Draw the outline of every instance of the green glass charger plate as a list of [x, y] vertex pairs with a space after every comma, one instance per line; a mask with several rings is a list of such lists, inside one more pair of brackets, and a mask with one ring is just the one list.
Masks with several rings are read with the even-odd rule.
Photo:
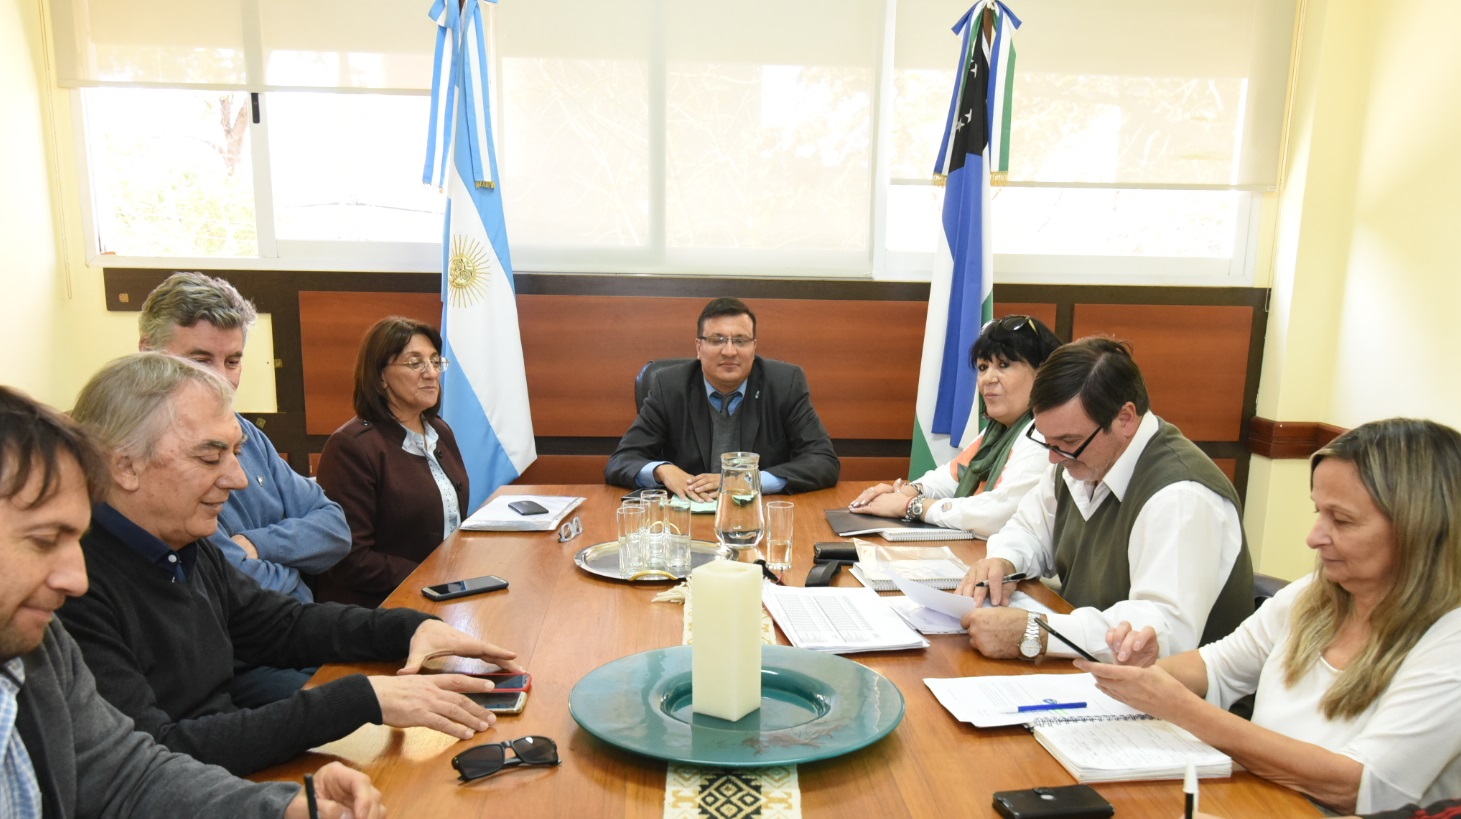
[[707, 767], [760, 767], [797, 764], [836, 757], [867, 746], [886, 736], [901, 722], [906, 706], [901, 692], [885, 676], [840, 656], [769, 644], [762, 652], [762, 708], [735, 723], [691, 712], [691, 646], [680, 646], [650, 651], [615, 660], [589, 673], [572, 689], [569, 703], [571, 715], [586, 731], [613, 746], [654, 758]]

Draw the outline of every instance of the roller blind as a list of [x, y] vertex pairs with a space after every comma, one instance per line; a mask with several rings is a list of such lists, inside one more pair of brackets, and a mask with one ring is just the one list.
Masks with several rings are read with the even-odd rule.
[[[1218, 187], [1264, 190], [1275, 186], [1296, 10], [1295, 0], [1011, 0], [1008, 4], [1023, 23], [1016, 36], [1016, 66], [1009, 177], [1011, 183], [1129, 187]], [[949, 29], [968, 6], [966, 0], [896, 0], [895, 83], [900, 95], [894, 128], [926, 134], [939, 128], [946, 110], [907, 100], [942, 76], [950, 89], [959, 43]], [[908, 140], [893, 164], [902, 171], [932, 168], [937, 137]]]

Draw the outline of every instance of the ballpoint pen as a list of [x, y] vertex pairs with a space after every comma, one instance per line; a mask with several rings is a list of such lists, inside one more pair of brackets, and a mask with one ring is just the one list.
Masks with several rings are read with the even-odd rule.
[[1056, 710], [1073, 710], [1086, 708], [1088, 704], [1085, 702], [1071, 702], [1067, 703], [1049, 702], [1018, 706], [1014, 711], [1017, 713]]
[[1198, 792], [1197, 775], [1195, 765], [1189, 762], [1185, 773], [1183, 790], [1184, 794], [1184, 813], [1185, 819], [1193, 819], [1194, 815], [1198, 809]]
[[304, 788], [307, 804], [308, 815], [309, 819], [319, 819], [318, 804], [312, 774], [304, 774]]
[[[1002, 582], [1006, 584], [1012, 583], [1016, 583], [1022, 580], [1026, 579], [1026, 573], [1022, 572], [1016, 572], [1003, 577]], [[975, 584], [975, 587], [988, 587], [988, 581], [980, 581]]]

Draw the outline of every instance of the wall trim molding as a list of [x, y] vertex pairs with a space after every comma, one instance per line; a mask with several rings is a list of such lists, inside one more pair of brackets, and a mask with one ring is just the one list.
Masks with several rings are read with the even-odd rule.
[[1277, 421], [1255, 415], [1250, 419], [1245, 443], [1250, 453], [1271, 459], [1307, 459], [1315, 452], [1348, 430], [1343, 427], [1321, 422]]

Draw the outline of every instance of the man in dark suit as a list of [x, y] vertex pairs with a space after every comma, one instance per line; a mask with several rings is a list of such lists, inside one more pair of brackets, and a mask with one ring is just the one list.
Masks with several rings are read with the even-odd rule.
[[637, 488], [664, 487], [675, 494], [695, 500], [714, 499], [719, 485], [720, 454], [733, 451], [749, 451], [759, 453], [763, 493], [805, 492], [835, 485], [841, 468], [826, 430], [812, 405], [804, 372], [795, 365], [761, 358], [755, 354], [756, 317], [743, 302], [728, 297], [711, 300], [697, 320], [697, 360], [669, 367], [655, 373], [638, 416], [611, 457], [604, 473], [608, 484]]

